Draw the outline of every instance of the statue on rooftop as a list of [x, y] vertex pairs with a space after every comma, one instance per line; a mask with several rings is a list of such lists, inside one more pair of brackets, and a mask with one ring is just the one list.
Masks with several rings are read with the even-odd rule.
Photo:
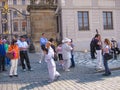
[[51, 5], [55, 4], [54, 3], [54, 0], [46, 0], [46, 4]]

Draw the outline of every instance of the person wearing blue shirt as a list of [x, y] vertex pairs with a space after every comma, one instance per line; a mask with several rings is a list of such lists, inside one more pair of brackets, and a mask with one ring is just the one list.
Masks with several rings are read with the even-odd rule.
[[45, 33], [42, 33], [42, 38], [41, 36], [40, 41], [41, 49], [44, 50], [45, 46], [48, 41], [46, 37], [45, 38]]
[[43, 59], [44, 61], [44, 57], [45, 57], [43, 52], [45, 48], [45, 46], [48, 41], [46, 37], [45, 38], [45, 33], [42, 33], [42, 37], [40, 39], [40, 44], [42, 51], [42, 56], [41, 54], [42, 58], [42, 59], [39, 60], [39, 62], [40, 64]]
[[2, 42], [2, 40], [0, 40], [0, 73], [2, 71], [6, 71], [5, 66], [5, 57], [6, 53], [4, 45]]

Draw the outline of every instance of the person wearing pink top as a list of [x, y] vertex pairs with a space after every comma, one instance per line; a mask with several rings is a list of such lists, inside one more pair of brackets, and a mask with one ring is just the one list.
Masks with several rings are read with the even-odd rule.
[[62, 43], [61, 43], [57, 46], [56, 51], [58, 55], [59, 61], [59, 65], [63, 66], [64, 62], [63, 63], [62, 51]]

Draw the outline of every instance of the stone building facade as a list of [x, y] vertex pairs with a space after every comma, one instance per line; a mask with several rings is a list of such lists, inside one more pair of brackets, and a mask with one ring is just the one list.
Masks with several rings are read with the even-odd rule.
[[55, 11], [57, 7], [55, 0], [40, 0], [36, 1], [34, 0], [30, 3], [32, 4], [28, 6], [28, 10], [30, 13], [31, 27], [32, 25], [31, 30], [32, 28], [32, 34], [31, 34], [33, 42], [35, 46], [36, 51], [40, 51], [40, 40], [39, 42], [41, 35], [42, 37], [42, 33], [45, 33], [48, 40], [51, 38], [52, 38], [56, 39], [57, 29], [57, 25], [56, 20], [57, 20], [56, 18]]
[[[0, 7], [4, 7], [6, 5], [7, 5], [6, 7], [8, 7], [8, 12], [6, 14], [7, 16], [6, 17], [7, 23], [6, 21], [6, 26], [2, 25], [5, 23], [1, 22], [0, 26], [1, 31], [0, 34], [3, 34], [7, 36], [8, 35], [12, 33], [12, 35], [17, 34], [20, 36], [21, 35], [25, 34], [29, 34], [31, 33], [30, 24], [30, 19], [28, 15], [27, 17], [21, 14], [29, 14], [27, 10], [27, 6], [30, 5], [30, 0], [0, 0]], [[0, 21], [2, 21], [3, 17], [2, 19], [2, 13], [0, 9], [0, 14], [1, 12], [0, 16], [0, 18], [1, 16]]]
[[102, 40], [104, 40], [104, 38], [109, 38], [110, 40], [113, 38], [114, 38], [119, 41], [120, 37], [120, 0], [58, 0], [59, 4], [58, 3], [58, 8], [55, 12], [58, 18], [58, 34], [57, 38], [60, 39], [66, 37], [73, 39], [75, 46], [75, 50], [80, 51], [82, 51], [86, 49], [89, 50], [89, 45], [91, 40], [94, 36], [96, 33], [96, 28], [101, 35], [102, 36]]

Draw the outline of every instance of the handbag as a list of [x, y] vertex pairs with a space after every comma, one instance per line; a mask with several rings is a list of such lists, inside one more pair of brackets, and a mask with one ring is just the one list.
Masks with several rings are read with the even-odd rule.
[[14, 53], [7, 52], [6, 55], [6, 57], [10, 58], [8, 59], [13, 59], [14, 57]]
[[109, 60], [113, 58], [113, 57], [112, 53], [105, 53], [103, 57], [104, 57], [104, 60]]

